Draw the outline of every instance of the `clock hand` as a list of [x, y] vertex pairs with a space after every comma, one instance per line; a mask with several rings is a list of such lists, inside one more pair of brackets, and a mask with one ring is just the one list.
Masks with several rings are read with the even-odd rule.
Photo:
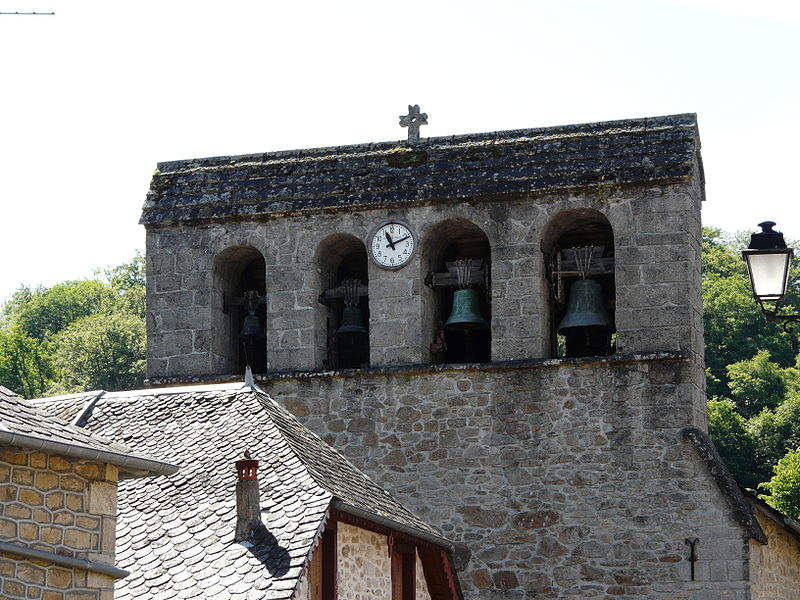
[[394, 243], [395, 245], [410, 238], [412, 236], [408, 235], [404, 237], [394, 241]]
[[392, 250], [396, 249], [395, 248], [395, 244], [392, 240], [388, 232], [384, 231], [386, 239], [388, 242], [387, 248], [391, 247]]

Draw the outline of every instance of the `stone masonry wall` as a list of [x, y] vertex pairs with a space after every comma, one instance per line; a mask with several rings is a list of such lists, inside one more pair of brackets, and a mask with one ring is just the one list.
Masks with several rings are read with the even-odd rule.
[[386, 536], [340, 522], [337, 527], [338, 567], [337, 566], [338, 596], [343, 600], [392, 600], [391, 580], [391, 560], [388, 555]]
[[[337, 527], [337, 550], [339, 562], [337, 576], [339, 597], [343, 600], [392, 600], [391, 578], [391, 560], [388, 555], [386, 536], [344, 523], [339, 523]], [[417, 554], [416, 561], [416, 600], [430, 600], [421, 562]], [[309, 580], [310, 574], [308, 568], [296, 587], [294, 600], [308, 600], [312, 597]]]
[[[566, 359], [479, 367], [379, 369], [358, 372], [261, 378], [259, 384], [375, 480], [455, 543], [460, 581], [467, 598], [590, 598], [719, 600], [748, 598], [747, 540], [699, 455], [680, 435], [692, 412], [693, 367], [691, 358], [621, 357], [605, 359]], [[695, 581], [690, 581], [686, 537], [701, 538]]]
[[[115, 544], [117, 467], [99, 463], [73, 460], [68, 458], [7, 446], [0, 449], [0, 539], [38, 550], [114, 565]], [[80, 569], [68, 568], [41, 561], [28, 560], [17, 555], [0, 553], [0, 590], [2, 598], [37, 598], [43, 600], [112, 600], [114, 579]]]
[[222, 291], [215, 288], [214, 258], [228, 248], [242, 245], [257, 249], [266, 261], [268, 371], [322, 369], [326, 334], [317, 301], [325, 277], [320, 271], [318, 251], [323, 241], [335, 234], [348, 234], [365, 241], [376, 224], [387, 219], [403, 219], [415, 230], [421, 244], [409, 266], [390, 272], [369, 264], [371, 365], [425, 364], [430, 359], [432, 294], [423, 293], [429, 249], [436, 244], [437, 225], [448, 219], [464, 219], [484, 230], [491, 245], [492, 360], [547, 358], [551, 353], [542, 238], [555, 217], [567, 211], [595, 211], [605, 217], [614, 229], [617, 345], [620, 353], [678, 350], [694, 353], [698, 367], [694, 376], [695, 422], [702, 425], [705, 419], [701, 298], [700, 293], [700, 177], [689, 183], [648, 188], [634, 187], [476, 203], [464, 202], [388, 209], [342, 210], [330, 214], [310, 213], [266, 220], [147, 228], [148, 372], [149, 378], [220, 375], [228, 362], [213, 354], [212, 339], [217, 335]]
[[425, 579], [422, 563], [418, 553], [417, 552], [416, 559], [415, 570], [416, 580], [415, 589], [416, 587], [416, 592], [415, 596], [416, 600], [431, 600], [431, 597], [427, 587], [427, 583]]
[[[684, 426], [706, 429], [700, 265], [702, 176], [698, 173], [688, 181], [671, 185], [596, 186], [587, 190], [474, 202], [466, 200], [390, 208], [347, 207], [246, 221], [147, 226], [148, 376], [154, 382], [227, 374], [213, 344], [222, 303], [213, 261], [229, 248], [250, 247], [265, 258], [267, 372], [258, 381], [307, 425], [456, 544], [459, 577], [468, 599], [577, 598], [748, 600], [747, 541], [702, 460], [679, 433]], [[603, 359], [552, 359], [545, 253], [553, 242], [554, 226], [590, 212], [603, 217], [614, 230], [617, 356]], [[485, 232], [491, 251], [491, 365], [429, 367], [434, 296], [423, 285], [444, 222], [465, 220]], [[340, 373], [324, 372], [326, 334], [317, 299], [327, 278], [318, 251], [331, 236], [343, 235], [366, 241], [378, 222], [401, 219], [415, 231], [420, 245], [410, 264], [394, 272], [369, 264], [370, 369]], [[689, 577], [687, 537], [700, 537], [703, 547], [694, 582]]]
[[751, 600], [790, 600], [800, 598], [800, 541], [796, 532], [789, 531], [787, 527], [776, 523], [762, 512], [757, 511], [757, 518], [769, 540], [769, 544], [765, 546], [755, 541], [750, 541], [750, 571], [752, 578], [752, 593]]

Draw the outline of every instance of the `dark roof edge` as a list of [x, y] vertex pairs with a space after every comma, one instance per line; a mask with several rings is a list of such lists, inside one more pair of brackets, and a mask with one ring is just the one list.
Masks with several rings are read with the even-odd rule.
[[149, 473], [161, 475], [169, 475], [179, 471], [177, 466], [164, 462], [131, 454], [91, 448], [80, 444], [72, 444], [14, 432], [0, 431], [0, 444], [5, 444], [47, 452], [86, 460], [97, 461], [115, 465], [135, 476], [141, 476]]
[[712, 476], [731, 506], [735, 518], [746, 531], [748, 537], [754, 539], [760, 543], [765, 545], [769, 542], [767, 537], [745, 498], [740, 487], [728, 470], [708, 434], [700, 429], [691, 427], [680, 430], [682, 437], [691, 441], [706, 464]]
[[742, 492], [753, 505], [757, 511], [762, 513], [775, 523], [784, 528], [789, 530], [796, 538], [800, 539], [800, 523], [789, 517], [777, 509], [773, 507], [759, 497], [755, 490], [745, 488], [741, 488]]
[[349, 514], [355, 517], [364, 519], [397, 531], [419, 538], [446, 549], [452, 552], [454, 550], [453, 543], [445, 538], [407, 525], [401, 524], [393, 520], [359, 508], [346, 503], [338, 498], [334, 497], [331, 501], [331, 507], [342, 512]]
[[[182, 208], [160, 210], [144, 209], [138, 223], [148, 229], [171, 228], [187, 223], [198, 225], [214, 223], [249, 221], [257, 221], [261, 218], [275, 219], [300, 214], [333, 214], [343, 210], [343, 206], [332, 206], [314, 205], [299, 207], [285, 208], [285, 202], [278, 200], [269, 202], [245, 216], [227, 214], [196, 217], [181, 217]], [[663, 186], [681, 184], [692, 180], [699, 171], [693, 168], [693, 173], [684, 175], [658, 176], [637, 180], [622, 180], [614, 182], [596, 182], [576, 184], [552, 185], [546, 188], [525, 190], [522, 194], [529, 198], [557, 195], [562, 195], [589, 189], [597, 189], [599, 185], [606, 186], [610, 190], [622, 190], [654, 185]], [[502, 200], [513, 194], [496, 192], [488, 194], [476, 194], [468, 197], [444, 195], [429, 198], [400, 201], [374, 200], [357, 204], [358, 210], [395, 209], [399, 207], [425, 206], [454, 202], [490, 202]], [[159, 218], [144, 217], [159, 212], [165, 213]], [[701, 200], [705, 200], [704, 184], [701, 188]], [[695, 153], [699, 160], [700, 154]]]
[[[261, 392], [269, 393], [258, 386], [277, 380], [356, 377], [362, 375], [404, 375], [415, 376], [446, 372], [525, 370], [543, 368], [558, 368], [571, 365], [580, 366], [599, 364], [609, 365], [640, 362], [688, 360], [693, 355], [686, 351], [653, 351], [642, 353], [627, 353], [604, 356], [569, 358], [517, 359], [480, 363], [415, 364], [378, 366], [355, 369], [274, 371], [263, 374], [253, 374], [256, 385]], [[242, 379], [240, 374], [220, 375], [155, 376], [145, 380], [145, 388], [136, 392], [149, 393], [170, 393], [170, 386], [188, 386], [232, 384]]]
[[[695, 136], [699, 141], [699, 133], [696, 113], [679, 113], [677, 114], [572, 124], [463, 134], [457, 134], [422, 138], [414, 147], [424, 147], [428, 145], [447, 142], [485, 141], [494, 139], [560, 133], [565, 134], [587, 132], [620, 128], [624, 125], [639, 127], [656, 127], [669, 121], [676, 122], [682, 125], [691, 125], [695, 130]], [[310, 156], [351, 152], [356, 149], [377, 151], [408, 145], [404, 139], [396, 141], [372, 142], [356, 144], [282, 150], [236, 155], [223, 155], [211, 157], [183, 159], [157, 162], [158, 169], [194, 163], [214, 164], [227, 162], [231, 160], [262, 159], [266, 157], [279, 158], [297, 156]]]

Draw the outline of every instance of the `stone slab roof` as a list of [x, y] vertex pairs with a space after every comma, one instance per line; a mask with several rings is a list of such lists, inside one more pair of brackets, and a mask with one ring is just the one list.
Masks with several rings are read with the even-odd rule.
[[[125, 481], [120, 490], [116, 563], [133, 574], [116, 584], [116, 600], [138, 599], [147, 600], [202, 597], [220, 600], [289, 599], [324, 523], [333, 500], [341, 511], [349, 506], [377, 516], [427, 537], [440, 539], [438, 533], [397, 502], [258, 388], [236, 384], [155, 389], [103, 394], [83, 416], [87, 429], [123, 441], [136, 449], [180, 465], [180, 471], [172, 477]], [[250, 549], [233, 541], [236, 519], [234, 462], [241, 459], [246, 449], [259, 463], [262, 518], [266, 528]], [[75, 403], [65, 398], [39, 400], [39, 406], [53, 414], [75, 419]]]
[[542, 194], [589, 187], [634, 184], [660, 184], [685, 180], [702, 171], [697, 121], [694, 113], [659, 117], [422, 139], [418, 145], [392, 142], [232, 156], [159, 163], [140, 220], [145, 225], [197, 220], [216, 220], [267, 217], [283, 213], [363, 207], [398, 206], [457, 200], [481, 201], [523, 194]]
[[138, 474], [142, 471], [159, 474], [172, 474], [178, 469], [166, 461], [160, 461], [135, 452], [128, 447], [98, 435], [91, 434], [56, 416], [52, 416], [43, 410], [3, 388], [0, 391], [0, 444], [36, 449], [46, 452], [112, 464], [120, 467], [124, 472]]

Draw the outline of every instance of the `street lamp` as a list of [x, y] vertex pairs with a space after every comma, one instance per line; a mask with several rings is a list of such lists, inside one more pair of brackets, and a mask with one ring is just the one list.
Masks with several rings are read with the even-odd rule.
[[[759, 224], [763, 231], [752, 234], [748, 249], [742, 251], [750, 278], [754, 296], [761, 308], [767, 321], [771, 322], [775, 321], [794, 322], [800, 321], [800, 315], [779, 315], [778, 310], [786, 294], [790, 264], [793, 257], [793, 249], [787, 248], [782, 233], [773, 230], [775, 223], [770, 221], [766, 221]], [[774, 303], [770, 308], [766, 303]]]

